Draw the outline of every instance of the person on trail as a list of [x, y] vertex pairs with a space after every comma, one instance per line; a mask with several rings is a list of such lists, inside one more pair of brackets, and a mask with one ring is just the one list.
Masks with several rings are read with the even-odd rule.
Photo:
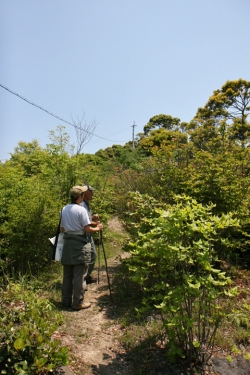
[[80, 186], [73, 186], [70, 190], [71, 203], [63, 207], [61, 214], [61, 231], [64, 232], [64, 243], [61, 262], [63, 266], [62, 299], [62, 303], [64, 307], [71, 307], [76, 310], [85, 309], [92, 305], [88, 302], [84, 302], [84, 293], [86, 289], [86, 283], [85, 278], [88, 273], [88, 269], [91, 258], [91, 244], [89, 234], [100, 231], [103, 227], [99, 221], [93, 228], [91, 225], [86, 209], [81, 206], [84, 194], [88, 187]]
[[[92, 227], [98, 226], [100, 223], [99, 219], [99, 215], [97, 214], [92, 215], [92, 212], [89, 205], [89, 202], [93, 197], [94, 192], [96, 189], [89, 185], [85, 185], [83, 186], [84, 192], [83, 202], [81, 204], [87, 211], [90, 222]], [[96, 282], [97, 280], [91, 276], [92, 271], [93, 271], [96, 259], [96, 250], [94, 240], [91, 232], [87, 234], [89, 241], [91, 244], [91, 260], [89, 264], [88, 270], [86, 278], [86, 283], [88, 284]]]

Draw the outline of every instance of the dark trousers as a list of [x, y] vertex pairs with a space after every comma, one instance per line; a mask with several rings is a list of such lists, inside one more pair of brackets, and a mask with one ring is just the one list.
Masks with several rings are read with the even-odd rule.
[[86, 283], [85, 278], [88, 272], [88, 264], [84, 263], [85, 264], [69, 265], [63, 265], [63, 272], [62, 295], [62, 302], [65, 307], [70, 307], [72, 304], [72, 307], [77, 307], [83, 303], [84, 298], [84, 294], [86, 287]]

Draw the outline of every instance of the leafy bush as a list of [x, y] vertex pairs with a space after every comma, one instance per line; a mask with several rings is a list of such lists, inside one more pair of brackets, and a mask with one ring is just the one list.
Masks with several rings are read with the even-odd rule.
[[57, 328], [62, 322], [62, 317], [53, 311], [53, 307], [48, 300], [39, 298], [38, 295], [31, 291], [23, 291], [19, 284], [10, 283], [7, 290], [0, 290], [0, 366], [1, 374], [14, 375], [23, 375], [44, 374], [59, 366], [67, 364], [68, 358], [68, 351], [66, 347], [62, 347], [59, 340], [53, 339], [53, 334]]
[[[46, 186], [41, 184], [35, 176], [29, 179], [16, 181], [16, 189], [14, 192], [12, 187], [6, 187], [5, 192], [0, 201], [5, 198], [5, 217], [0, 228], [0, 242], [1, 258], [5, 260], [5, 265], [8, 266], [8, 270], [15, 273], [19, 272], [26, 273], [32, 269], [33, 275], [48, 262], [48, 238], [53, 236], [57, 227], [60, 209], [59, 203], [54, 201]], [[5, 195], [12, 196], [11, 200], [6, 199]]]
[[[143, 305], [139, 310], [139, 314], [154, 309], [159, 309], [162, 315], [163, 325], [166, 331], [168, 342], [168, 354], [172, 359], [176, 356], [184, 357], [189, 361], [194, 359], [205, 361], [212, 352], [216, 332], [223, 319], [228, 313], [230, 306], [227, 301], [236, 295], [236, 289], [230, 287], [231, 279], [218, 267], [220, 263], [215, 248], [221, 243], [225, 247], [228, 242], [223, 236], [223, 230], [229, 226], [238, 227], [238, 221], [232, 218], [231, 214], [223, 215], [219, 217], [212, 215], [213, 204], [206, 207], [187, 197], [176, 197], [176, 205], [161, 208], [154, 205], [153, 200], [137, 193], [132, 195], [130, 206], [131, 210], [127, 216], [133, 240], [127, 245], [132, 254], [132, 258], [128, 261], [132, 280], [141, 285], [145, 294]], [[227, 305], [224, 304], [226, 298]]]

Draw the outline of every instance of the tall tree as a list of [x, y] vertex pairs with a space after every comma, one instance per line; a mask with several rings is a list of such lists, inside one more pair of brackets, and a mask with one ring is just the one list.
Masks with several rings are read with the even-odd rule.
[[178, 145], [187, 143], [187, 138], [186, 134], [184, 134], [177, 130], [168, 130], [164, 128], [158, 128], [160, 129], [151, 130], [148, 136], [144, 137], [140, 139], [137, 145], [137, 149], [145, 151], [145, 155], [151, 155], [153, 151], [154, 148], [159, 148], [165, 145], [171, 145], [176, 144]]
[[250, 111], [250, 82], [240, 78], [240, 79], [233, 81], [228, 81], [223, 85], [221, 89], [215, 90], [204, 107], [198, 109], [195, 118], [196, 121], [209, 119], [215, 121], [215, 123], [220, 124], [220, 121], [226, 121], [231, 133], [231, 138], [238, 139], [243, 142], [249, 135], [250, 126], [247, 121], [247, 117]]
[[175, 118], [169, 115], [162, 114], [158, 114], [160, 115], [153, 116], [149, 121], [144, 127], [144, 133], [147, 135], [152, 130], [156, 128], [164, 128], [167, 130], [177, 130], [180, 124], [180, 120], [179, 118]]
[[19, 167], [21, 167], [24, 172], [25, 176], [30, 176], [35, 175], [39, 173], [43, 173], [44, 169], [45, 159], [47, 153], [39, 144], [38, 140], [32, 140], [31, 142], [27, 142], [21, 141], [17, 144], [19, 145], [15, 148], [13, 153], [11, 153], [10, 163]]

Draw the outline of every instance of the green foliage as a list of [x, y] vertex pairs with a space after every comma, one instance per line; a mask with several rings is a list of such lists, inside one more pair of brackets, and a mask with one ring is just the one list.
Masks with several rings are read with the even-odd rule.
[[249, 124], [246, 120], [250, 110], [250, 82], [240, 78], [240, 79], [233, 81], [227, 81], [220, 90], [215, 90], [213, 94], [203, 108], [199, 108], [195, 117], [197, 119], [210, 119], [212, 118], [218, 120], [232, 121], [231, 125], [233, 132], [233, 138], [242, 142], [249, 139]]
[[250, 302], [249, 298], [243, 298], [240, 304], [238, 304], [233, 308], [231, 313], [228, 317], [228, 320], [232, 323], [235, 328], [235, 331], [237, 331], [235, 339], [236, 342], [241, 342], [248, 343], [250, 339]]
[[[143, 194], [148, 193], [162, 203], [173, 203], [175, 194], [186, 194], [204, 205], [213, 203], [213, 213], [221, 215], [231, 211], [240, 219], [241, 227], [226, 229], [231, 242], [230, 258], [246, 259], [248, 263], [250, 225], [249, 214], [249, 167], [250, 151], [242, 142], [238, 144], [235, 135], [243, 125], [239, 120], [239, 113], [235, 114], [233, 109], [237, 100], [241, 100], [242, 109], [246, 117], [249, 110], [249, 86], [247, 81], [228, 81], [208, 103], [206, 115], [197, 116], [190, 124], [181, 123], [180, 119], [164, 114], [153, 116], [145, 127], [145, 132], [136, 142], [136, 149], [132, 150], [129, 144], [125, 146], [114, 145], [93, 155], [73, 155], [73, 147], [69, 142], [69, 137], [63, 126], [57, 127], [56, 131], [50, 131], [51, 142], [43, 150], [35, 139], [30, 143], [20, 142], [8, 162], [0, 165], [0, 202], [2, 209], [0, 215], [0, 261], [2, 267], [26, 273], [31, 269], [34, 273], [38, 268], [46, 264], [48, 252], [48, 237], [54, 236], [61, 207], [68, 202], [68, 193], [71, 186], [78, 184], [90, 184], [98, 189], [91, 204], [93, 212], [98, 212], [104, 224], [110, 214], [116, 212], [123, 214], [128, 191], [138, 191]], [[245, 117], [244, 127], [248, 126]], [[247, 137], [247, 128], [243, 132]]]
[[219, 214], [225, 213], [229, 211], [235, 211], [242, 201], [246, 199], [247, 195], [247, 191], [250, 181], [248, 176], [244, 176], [244, 171], [249, 167], [247, 167], [250, 154], [248, 150], [242, 151], [238, 150], [237, 154], [226, 152], [218, 154], [213, 154], [203, 151], [196, 152], [192, 165], [187, 168], [188, 178], [185, 184], [183, 184], [186, 193], [192, 195], [205, 205], [212, 201], [216, 206], [214, 211]]
[[102, 223], [107, 223], [107, 221], [111, 214], [115, 211], [114, 202], [114, 191], [112, 188], [108, 187], [104, 188], [101, 186], [100, 187], [96, 184], [95, 183], [94, 187], [98, 189], [96, 190], [93, 199], [90, 204], [92, 212], [98, 214]]
[[183, 356], [190, 361], [194, 359], [204, 360], [212, 350], [216, 331], [228, 312], [224, 304], [225, 297], [228, 301], [236, 295], [236, 289], [230, 287], [231, 281], [229, 277], [218, 268], [219, 260], [215, 248], [221, 245], [225, 246], [229, 245], [227, 239], [222, 234], [226, 227], [238, 227], [238, 221], [229, 214], [220, 217], [212, 215], [213, 204], [206, 207], [187, 197], [176, 197], [176, 204], [162, 208], [157, 207], [149, 197], [132, 194], [127, 220], [131, 229], [132, 240], [127, 246], [132, 255], [129, 265], [133, 281], [137, 282], [144, 289], [145, 295], [140, 313], [157, 308], [161, 311], [163, 322], [168, 338], [169, 357]]
[[56, 190], [58, 193], [60, 198], [63, 198], [67, 203], [68, 199], [68, 192], [72, 186], [76, 185], [81, 175], [81, 172], [77, 156], [70, 156], [71, 153], [73, 153], [73, 146], [69, 144], [69, 135], [65, 131], [65, 126], [58, 126], [55, 131], [50, 131], [50, 138], [53, 143], [47, 145], [46, 150], [48, 155], [46, 161], [47, 167], [43, 174], [44, 180], [50, 186], [52, 190]]
[[133, 149], [124, 148], [123, 149], [120, 153], [119, 157], [117, 158], [117, 162], [120, 167], [124, 170], [124, 169], [141, 170], [141, 164], [143, 160], [144, 160], [146, 156], [142, 150], [137, 149], [131, 150]]
[[180, 125], [180, 119], [178, 118], [173, 118], [172, 116], [163, 114], [158, 115], [154, 116], [149, 120], [149, 121], [144, 127], [144, 132], [147, 136], [149, 132], [157, 127], [159, 128], [163, 128], [168, 130], [172, 130], [178, 128]]
[[200, 117], [209, 118], [213, 117], [218, 118], [224, 118], [229, 119], [238, 118], [242, 119], [242, 124], [246, 118], [247, 114], [250, 110], [250, 82], [247, 81], [240, 78], [239, 80], [232, 81], [228, 81], [223, 85], [221, 89], [215, 90], [213, 94], [209, 99], [207, 103], [204, 108], [200, 108], [198, 109], [196, 117]]
[[[54, 236], [57, 228], [60, 210], [69, 200], [68, 194], [70, 189], [73, 185], [91, 182], [98, 190], [96, 197], [93, 201], [93, 210], [99, 213], [101, 219], [105, 222], [108, 216], [115, 209], [112, 200], [113, 189], [107, 185], [107, 175], [110, 171], [103, 168], [97, 156], [82, 155], [70, 156], [67, 150], [71, 149], [68, 144], [69, 140], [67, 135], [64, 131], [64, 126], [57, 129], [59, 135], [52, 131], [50, 135], [54, 143], [47, 145], [46, 150], [42, 150], [37, 141], [29, 143], [20, 142], [12, 156], [10, 161], [0, 165], [0, 203], [2, 208], [0, 215], [0, 273], [27, 274], [34, 275], [49, 262], [49, 243], [48, 238]], [[105, 173], [103, 178], [100, 172]], [[95, 201], [97, 206], [95, 210]]]
[[226, 125], [223, 121], [219, 126], [216, 121], [210, 119], [204, 120], [198, 119], [200, 120], [193, 120], [190, 124], [190, 128], [189, 132], [190, 136], [190, 140], [194, 146], [198, 150], [202, 150], [215, 153], [222, 149], [226, 146], [228, 146], [228, 141], [226, 144], [226, 135], [225, 131]]
[[60, 205], [59, 201], [54, 200], [53, 193], [46, 184], [42, 183], [38, 176], [34, 176], [24, 179], [22, 173], [13, 173], [13, 170], [3, 166], [0, 170], [0, 191], [1, 189], [0, 203], [4, 209], [1, 215], [0, 238], [0, 245], [1, 259], [4, 261], [3, 266], [9, 271], [26, 273], [32, 271], [34, 274], [48, 262], [48, 238], [53, 236], [56, 230], [60, 209]]
[[138, 143], [138, 149], [145, 152], [147, 155], [151, 155], [161, 147], [166, 145], [171, 147], [173, 143], [179, 145], [177, 146], [188, 143], [187, 142], [187, 136], [186, 134], [182, 134], [179, 130], [171, 131], [173, 130], [167, 130], [164, 128], [159, 128], [161, 129], [152, 130], [149, 135], [148, 137], [143, 137]]
[[19, 142], [17, 148], [16, 146], [15, 151], [11, 156], [10, 160], [12, 164], [17, 166], [23, 172], [26, 177], [43, 173], [43, 171], [45, 164], [46, 152], [42, 149], [37, 140], [33, 140], [32, 142]]
[[109, 147], [103, 150], [101, 149], [97, 151], [95, 155], [101, 159], [106, 161], [111, 160], [116, 160], [120, 155], [122, 151], [123, 153], [124, 147], [120, 145], [114, 145], [111, 147]]
[[[128, 247], [133, 253], [130, 269], [134, 274], [134, 281], [141, 285], [145, 293], [144, 305], [141, 311], [157, 307], [162, 313], [165, 328], [169, 337], [169, 354], [191, 357], [202, 356], [203, 349], [213, 342], [216, 331], [229, 307], [222, 304], [230, 299], [230, 279], [219, 268], [220, 260], [239, 262], [245, 266], [250, 265], [250, 227], [249, 208], [250, 172], [249, 125], [247, 118], [249, 111], [249, 82], [241, 80], [229, 81], [213, 94], [204, 108], [198, 109], [197, 114], [190, 124], [181, 123], [180, 119], [161, 114], [152, 117], [136, 139], [136, 149], [132, 151], [132, 143], [128, 142], [125, 146], [115, 145], [99, 151], [95, 155], [85, 154], [73, 155], [74, 147], [70, 145], [68, 135], [62, 125], [50, 133], [51, 142], [44, 150], [35, 139], [28, 143], [20, 142], [11, 155], [11, 159], [0, 166], [0, 272], [1, 276], [27, 274], [34, 275], [49, 263], [49, 252], [48, 237], [54, 237], [61, 207], [68, 202], [68, 191], [74, 185], [89, 184], [97, 188], [91, 205], [92, 211], [100, 215], [101, 221], [105, 224], [110, 215], [118, 212], [125, 219], [132, 241]], [[238, 308], [235, 312], [234, 324], [238, 326], [239, 337], [245, 337], [241, 330], [248, 330], [247, 309]], [[14, 347], [18, 356], [23, 342], [18, 340]], [[128, 202], [129, 212], [125, 214], [124, 209]], [[182, 195], [182, 199], [176, 201], [176, 195]], [[7, 335], [13, 336], [10, 327]], [[129, 192], [137, 192], [132, 198]], [[31, 326], [27, 330], [31, 336]], [[27, 366], [25, 361], [19, 366]]]
[[116, 177], [117, 205], [119, 211], [123, 212], [123, 208], [127, 200], [127, 191], [137, 191], [142, 194], [148, 193], [160, 202], [173, 203], [173, 197], [177, 194], [186, 194], [204, 205], [214, 204], [212, 210], [214, 214], [220, 215], [232, 212], [240, 221], [241, 226], [237, 228], [232, 227], [225, 229], [231, 242], [231, 249], [220, 247], [220, 256], [236, 262], [238, 258], [249, 263], [249, 243], [250, 227], [249, 210], [250, 206], [249, 195], [250, 184], [249, 171], [250, 152], [249, 148], [242, 147], [224, 136], [222, 128], [218, 129], [211, 123], [206, 123], [198, 129], [193, 141], [186, 144], [182, 144], [175, 141], [171, 145], [163, 144], [158, 148], [151, 148], [152, 157], [144, 158], [140, 165], [140, 170], [119, 170]]
[[109, 147], [104, 150], [100, 150], [94, 155], [96, 156], [100, 159], [106, 162], [105, 165], [108, 162], [112, 161], [115, 166], [120, 168], [123, 170], [130, 168], [133, 169], [140, 169], [140, 165], [141, 161], [145, 158], [145, 154], [142, 150], [136, 149], [133, 150], [131, 146], [126, 146], [114, 145], [111, 147]]
[[6, 290], [0, 289], [0, 303], [1, 307], [0, 312], [0, 366], [1, 374], [14, 375], [24, 375], [42, 374], [50, 372], [57, 367], [68, 364], [68, 352], [66, 347], [62, 347], [60, 341], [55, 339], [53, 335], [58, 326], [62, 323], [62, 317], [54, 311], [53, 307], [48, 300], [39, 298], [37, 294], [29, 290], [24, 291], [19, 284], [15, 284], [10, 282]]

